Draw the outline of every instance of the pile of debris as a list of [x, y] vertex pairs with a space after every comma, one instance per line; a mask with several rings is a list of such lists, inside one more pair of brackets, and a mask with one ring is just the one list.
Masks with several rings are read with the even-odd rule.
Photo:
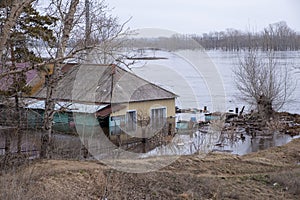
[[252, 113], [244, 115], [240, 115], [236, 117], [226, 120], [230, 125], [231, 127], [235, 127], [244, 128], [246, 133], [246, 134], [251, 135], [253, 138], [257, 135], [271, 135], [277, 132], [285, 134], [288, 134], [292, 136], [299, 135], [300, 133], [300, 115], [296, 114], [292, 114], [285, 112], [278, 112], [274, 113], [272, 117], [268, 120], [264, 119], [263, 120], [259, 114], [260, 113], [253, 112]]

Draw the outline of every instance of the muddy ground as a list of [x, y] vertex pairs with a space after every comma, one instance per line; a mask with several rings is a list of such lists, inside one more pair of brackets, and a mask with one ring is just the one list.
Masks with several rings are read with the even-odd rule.
[[[242, 156], [233, 155], [222, 153], [210, 153], [206, 155], [198, 155], [182, 156], [171, 164], [156, 171], [145, 173], [130, 173], [118, 171], [97, 161], [53, 160], [39, 160], [1, 173], [0, 180], [0, 199], [300, 199], [300, 139], [296, 139], [286, 145]], [[142, 164], [152, 164], [167, 157], [154, 157], [140, 160], [118, 160], [117, 163], [130, 167]]]

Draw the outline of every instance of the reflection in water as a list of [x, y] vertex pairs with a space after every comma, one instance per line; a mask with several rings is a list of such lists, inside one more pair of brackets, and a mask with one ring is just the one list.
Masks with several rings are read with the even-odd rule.
[[[244, 153], [240, 153], [240, 154], [244, 154], [252, 152], [256, 152], [260, 150], [262, 150], [275, 146], [280, 146], [285, 144], [289, 142], [293, 139], [291, 136], [282, 134], [275, 134], [275, 135], [268, 137], [258, 137], [254, 139], [250, 140], [251, 141], [249, 147]], [[295, 136], [294, 138], [296, 138]]]
[[244, 134], [244, 138], [238, 138], [235, 140], [226, 140], [220, 143], [220, 133], [214, 133], [209, 131], [205, 132], [198, 131], [194, 133], [184, 134], [177, 134], [173, 140], [171, 144], [163, 146], [158, 147], [142, 156], [143, 157], [162, 155], [185, 155], [197, 153], [206, 153], [210, 151], [231, 152], [229, 153], [235, 154], [242, 155], [257, 151], [266, 149], [274, 146], [278, 146], [283, 145], [289, 142], [293, 139], [291, 136], [283, 134], [274, 134], [274, 136], [250, 138], [252, 137]]
[[[258, 136], [252, 140], [249, 135], [244, 135], [245, 139], [239, 138], [241, 130], [237, 130], [237, 136], [234, 141], [227, 136], [223, 138], [222, 143], [220, 143], [221, 134], [218, 132], [212, 131], [208, 126], [197, 131], [186, 133], [178, 133], [168, 145], [159, 146], [146, 153], [142, 153], [140, 157], [144, 157], [164, 155], [187, 155], [197, 153], [207, 153], [211, 151], [215, 151], [228, 152], [234, 154], [242, 155], [276, 146], [280, 146], [285, 144], [296, 138], [300, 138], [300, 136], [292, 137], [288, 135], [276, 133], [272, 136], [264, 137]], [[82, 142], [79, 138], [75, 136], [55, 134], [53, 138], [57, 150], [57, 154], [70, 157], [77, 158], [81, 156]], [[35, 157], [38, 153], [37, 150], [40, 145], [40, 133], [34, 133], [24, 133], [24, 137], [22, 139], [22, 151], [30, 151], [30, 155]], [[89, 149], [94, 149], [98, 151], [92, 155], [99, 159], [112, 156], [115, 158], [123, 157], [120, 154], [120, 147], [93, 147], [93, 143], [89, 143]], [[12, 146], [11, 151], [16, 152], [16, 139], [12, 139]], [[4, 147], [4, 136], [0, 134], [0, 147]], [[4, 150], [0, 151], [0, 155], [4, 155]], [[127, 158], [132, 156], [127, 156]]]

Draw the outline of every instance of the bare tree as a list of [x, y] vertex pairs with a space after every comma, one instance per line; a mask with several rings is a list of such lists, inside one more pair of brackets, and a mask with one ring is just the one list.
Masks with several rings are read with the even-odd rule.
[[[45, 105], [44, 126], [45, 132], [42, 137], [41, 157], [47, 157], [49, 154], [49, 147], [51, 147], [51, 143], [53, 120], [55, 112], [54, 106], [56, 100], [53, 95], [55, 94], [58, 82], [63, 77], [62, 72], [62, 68], [67, 59], [70, 58], [76, 59], [77, 62], [87, 61], [87, 54], [90, 54], [90, 50], [98, 48], [103, 52], [110, 55], [109, 63], [104, 64], [111, 64], [120, 57], [111, 51], [120, 46], [120, 42], [119, 37], [124, 34], [123, 29], [124, 25], [118, 25], [117, 19], [107, 14], [107, 7], [104, 1], [99, 2], [95, 1], [84, 2], [79, 0], [52, 0], [48, 11], [59, 20], [55, 29], [58, 43], [53, 50], [48, 50], [54, 61], [54, 70], [52, 75], [48, 77]], [[96, 57], [100, 57], [96, 49]], [[89, 6], [90, 2], [94, 6]], [[85, 28], [84, 25], [90, 26]], [[86, 18], [91, 17], [91, 20]], [[88, 22], [84, 23], [86, 19]], [[85, 12], [91, 12], [88, 14]]]
[[[146, 140], [147, 136], [148, 136], [147, 133], [150, 130], [146, 130], [149, 128], [149, 125], [151, 121], [149, 114], [144, 110], [138, 110], [137, 117], [137, 122], [140, 128], [141, 128], [141, 133], [142, 131], [141, 135], [144, 140]], [[151, 131], [150, 134], [152, 134]]]
[[276, 51], [280, 51], [295, 50], [294, 43], [294, 39], [296, 35], [296, 32], [289, 27], [288, 26], [286, 22], [282, 21], [272, 24], [271, 24], [266, 28], [264, 29], [262, 37], [264, 38], [263, 43], [263, 47], [269, 49], [275, 50]]
[[[44, 158], [49, 155], [49, 149], [51, 146], [53, 120], [55, 112], [55, 102], [53, 98], [53, 93], [54, 95], [59, 80], [61, 76], [62, 62], [55, 62], [54, 67], [53, 74], [48, 77], [47, 84], [47, 88], [45, 104], [44, 125], [44, 129], [45, 131], [42, 136], [40, 157]], [[56, 1], [52, 0], [52, 4], [57, 7], [57, 11], [60, 15], [59, 16], [61, 20], [60, 22], [60, 26], [57, 33], [56, 33], [58, 38], [58, 42], [56, 50], [56, 56], [55, 54], [56, 59], [62, 58], [65, 56], [67, 45], [69, 41], [71, 32], [74, 26], [75, 16], [79, 2], [79, 0], [72, 0], [68, 2], [66, 6], [65, 5], [66, 10], [63, 10], [63, 1]]]
[[279, 63], [276, 58], [274, 51], [262, 52], [252, 48], [248, 51], [244, 52], [243, 51], [244, 55], [239, 57], [239, 61], [238, 66], [234, 71], [236, 87], [240, 91], [241, 95], [241, 99], [245, 101], [251, 105], [255, 105], [260, 115], [263, 119], [269, 119], [274, 111], [277, 111], [290, 99], [291, 95], [295, 88], [295, 83], [292, 82], [291, 75], [288, 71], [287, 66]]

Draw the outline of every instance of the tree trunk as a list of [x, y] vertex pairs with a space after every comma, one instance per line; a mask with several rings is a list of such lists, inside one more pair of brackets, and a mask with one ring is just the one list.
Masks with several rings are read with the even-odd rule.
[[[19, 106], [19, 99], [18, 92], [20, 91], [18, 87], [17, 85], [14, 91], [15, 109], [15, 122], [17, 129], [16, 127], [17, 139], [17, 153], [20, 154], [21, 154], [21, 144], [22, 138], [21, 121], [21, 112]], [[12, 69], [15, 70], [16, 68], [16, 60], [15, 56], [14, 47], [13, 43], [11, 41], [10, 46], [11, 59], [12, 65]], [[18, 83], [18, 74], [16, 74], [12, 77], [14, 78], [13, 82], [16, 83]]]
[[[52, 75], [48, 77], [47, 86], [47, 90], [45, 103], [44, 126], [44, 131], [42, 135], [41, 142], [41, 147], [40, 158], [48, 158], [51, 154], [52, 142], [53, 122], [55, 111], [55, 100], [52, 95], [54, 94], [58, 84], [58, 82], [62, 76], [61, 67], [62, 69], [62, 63], [55, 63]], [[63, 24], [62, 34], [58, 50], [57, 51], [56, 58], [59, 59], [63, 58], [64, 56], [68, 41], [69, 41], [71, 31], [74, 26], [74, 18], [76, 11], [77, 5], [79, 4], [79, 0], [72, 0], [70, 5], [69, 10], [64, 19]]]
[[274, 112], [272, 107], [272, 103], [269, 99], [264, 96], [260, 96], [259, 100], [257, 100], [258, 111], [259, 115], [263, 121], [266, 121], [270, 119], [273, 113]]
[[16, 131], [17, 129], [17, 153], [20, 154], [21, 154], [22, 137], [21, 122], [21, 115], [19, 107], [19, 98], [17, 93], [15, 96], [15, 105], [16, 115], [17, 127]]
[[43, 158], [49, 158], [50, 154], [52, 134], [52, 130], [53, 122], [55, 111], [55, 102], [53, 98], [53, 94], [57, 85], [57, 83], [54, 79], [54, 74], [51, 76], [47, 77], [47, 83], [46, 81], [47, 86], [47, 90], [45, 104], [44, 123], [44, 130], [42, 134], [41, 143], [41, 148], [40, 157]]

